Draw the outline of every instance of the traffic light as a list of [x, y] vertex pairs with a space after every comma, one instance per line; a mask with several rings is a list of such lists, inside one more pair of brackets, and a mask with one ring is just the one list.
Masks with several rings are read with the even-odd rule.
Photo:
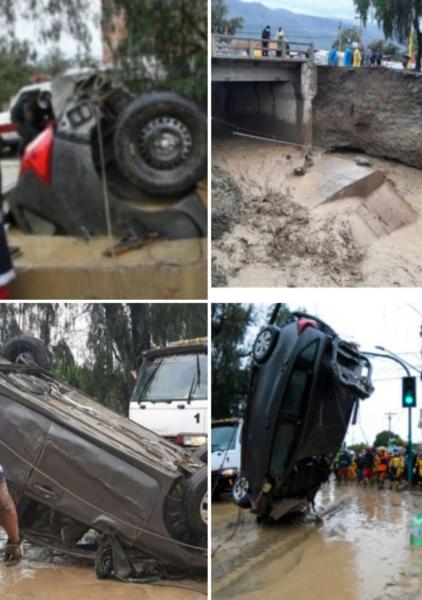
[[402, 406], [406, 408], [416, 407], [416, 377], [402, 377]]

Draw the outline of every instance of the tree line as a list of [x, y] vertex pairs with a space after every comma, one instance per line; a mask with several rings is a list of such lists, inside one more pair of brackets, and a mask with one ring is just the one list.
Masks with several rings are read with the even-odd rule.
[[94, 397], [102, 404], [124, 415], [128, 415], [130, 396], [135, 382], [133, 373], [138, 367], [143, 352], [154, 346], [161, 346], [173, 341], [207, 336], [207, 306], [203, 304], [180, 304], [102, 303], [82, 304], [38, 303], [34, 304], [18, 303], [1, 303], [0, 308], [0, 345], [12, 336], [24, 334], [40, 338], [50, 350], [53, 361], [53, 373], [58, 378]]

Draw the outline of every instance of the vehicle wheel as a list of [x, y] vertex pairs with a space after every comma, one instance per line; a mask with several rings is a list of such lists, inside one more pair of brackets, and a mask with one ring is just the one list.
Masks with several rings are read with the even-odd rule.
[[205, 464], [207, 464], [208, 451], [208, 447], [206, 443], [198, 448], [193, 452], [194, 456]]
[[258, 335], [253, 345], [252, 354], [257, 363], [261, 363], [265, 362], [268, 358], [272, 352], [277, 341], [279, 333], [279, 329], [276, 327], [271, 325], [264, 328]]
[[159, 92], [140, 96], [134, 99], [119, 116], [115, 129], [114, 146], [115, 159], [120, 170], [133, 184], [151, 195], [164, 196], [181, 195], [191, 190], [206, 173], [207, 159], [207, 125], [205, 116], [195, 104], [173, 93]]
[[95, 572], [97, 579], [109, 579], [112, 577], [114, 569], [113, 564], [112, 548], [110, 544], [106, 544], [99, 547], [95, 555], [94, 564]]
[[25, 362], [31, 361], [46, 371], [51, 371], [51, 360], [50, 355], [46, 347], [41, 340], [31, 336], [16, 336], [7, 341], [4, 345], [1, 351], [1, 354], [12, 363]]
[[236, 479], [233, 485], [232, 492], [232, 496], [235, 503], [239, 506], [243, 508], [251, 508], [251, 501], [249, 491], [249, 483], [245, 476], [241, 475], [236, 478]]
[[204, 536], [207, 534], [208, 511], [208, 485], [207, 468], [205, 467], [194, 473], [188, 481], [185, 500], [186, 512], [189, 523], [192, 529], [197, 535]]

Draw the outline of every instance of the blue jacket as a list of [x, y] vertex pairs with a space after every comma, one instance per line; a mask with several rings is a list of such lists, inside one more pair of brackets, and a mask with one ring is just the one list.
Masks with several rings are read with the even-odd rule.
[[347, 47], [344, 53], [344, 66], [352, 66], [353, 62], [353, 52], [351, 47]]
[[329, 53], [328, 58], [328, 65], [333, 66], [337, 66], [338, 64], [338, 57], [337, 50], [334, 48], [332, 48]]

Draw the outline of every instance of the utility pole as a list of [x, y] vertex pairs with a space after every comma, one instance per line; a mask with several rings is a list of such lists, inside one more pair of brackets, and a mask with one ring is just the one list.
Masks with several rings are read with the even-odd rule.
[[391, 423], [392, 417], [397, 415], [397, 413], [389, 412], [385, 413], [384, 413], [386, 417], [387, 415], [388, 421], [388, 431], [390, 435], [391, 433]]

